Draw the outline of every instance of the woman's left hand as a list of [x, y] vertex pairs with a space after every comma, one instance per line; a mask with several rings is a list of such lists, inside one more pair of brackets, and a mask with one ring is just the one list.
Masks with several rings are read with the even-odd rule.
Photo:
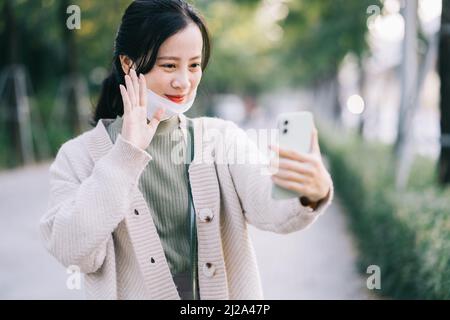
[[317, 129], [313, 128], [311, 153], [301, 153], [291, 150], [282, 149], [272, 145], [269, 148], [277, 153], [278, 167], [276, 161], [271, 160], [271, 167], [276, 173], [272, 175], [273, 182], [279, 186], [298, 193], [302, 197], [306, 197], [309, 203], [316, 203], [325, 198], [329, 193], [332, 183], [331, 177], [323, 163], [319, 146]]

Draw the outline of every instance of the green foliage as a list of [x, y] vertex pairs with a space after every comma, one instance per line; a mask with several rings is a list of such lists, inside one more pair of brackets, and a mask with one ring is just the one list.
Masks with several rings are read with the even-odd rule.
[[[356, 1], [336, 0], [302, 0], [282, 2], [275, 13], [269, 7], [278, 1], [246, 0], [191, 0], [207, 21], [213, 40], [213, 48], [210, 66], [206, 71], [199, 89], [200, 95], [206, 99], [214, 93], [230, 93], [255, 96], [283, 86], [293, 87], [332, 75], [336, 72], [336, 67], [348, 51], [362, 54], [366, 45], [364, 38], [366, 32], [367, 6], [379, 3], [367, 0]], [[53, 107], [59, 86], [66, 75], [68, 63], [72, 63], [88, 82], [91, 100], [94, 104], [100, 89], [99, 81], [93, 81], [93, 74], [101, 75], [111, 67], [115, 35], [123, 13], [131, 0], [93, 1], [89, 0], [4, 0], [0, 6], [2, 18], [0, 22], [0, 42], [9, 44], [8, 39], [15, 36], [18, 49], [15, 58], [17, 62], [25, 65], [31, 79], [30, 94], [34, 95], [45, 122], [51, 124], [47, 108]], [[81, 10], [81, 29], [67, 32], [66, 21], [69, 16], [66, 11], [68, 5], [78, 5]], [[15, 20], [15, 28], [7, 29], [4, 8], [6, 1], [11, 4], [11, 13]], [[52, 146], [58, 145], [59, 137], [65, 137], [64, 128], [59, 132], [47, 127]], [[0, 70], [11, 62], [9, 50], [0, 50]], [[1, 144], [0, 151], [4, 154], [9, 153], [8, 148]]]
[[285, 30], [285, 39], [281, 50], [287, 71], [292, 70], [289, 74], [294, 82], [308, 83], [332, 77], [337, 71], [338, 66], [347, 53], [352, 52], [358, 57], [362, 57], [367, 45], [365, 39], [368, 17], [367, 8], [372, 5], [382, 6], [381, 1], [365, 0], [354, 1], [340, 0], [325, 0], [321, 1], [307, 0], [291, 2], [289, 15], [282, 25]]
[[381, 269], [381, 293], [388, 297], [404, 299], [450, 299], [450, 189], [441, 189], [434, 184], [433, 162], [421, 157], [416, 160], [408, 188], [405, 192], [399, 192], [394, 189], [394, 174], [390, 150], [387, 146], [366, 142], [352, 134], [329, 132], [322, 127], [321, 134], [323, 151], [329, 158], [335, 187], [351, 218], [351, 225], [358, 239], [360, 258], [360, 269], [364, 274], [368, 265], [378, 265]]
[[[271, 19], [271, 15], [261, 16], [265, 5], [272, 1], [251, 0], [241, 1], [213, 1], [197, 0], [193, 2], [204, 16], [212, 32], [214, 48], [211, 66], [204, 78], [204, 84], [213, 92], [245, 92], [256, 93], [289, 83], [294, 86], [298, 80], [312, 81], [320, 77], [326, 77], [336, 71], [336, 67], [348, 52], [355, 52], [358, 56], [364, 51], [367, 15], [366, 10], [369, 5], [378, 4], [378, 1], [366, 0], [357, 1], [333, 0], [314, 1], [310, 0], [288, 1], [283, 5], [289, 10], [286, 17]], [[71, 1], [70, 4], [78, 5], [81, 9], [81, 29], [72, 31], [75, 37], [76, 52], [69, 52], [64, 42], [65, 22], [68, 16], [65, 10], [66, 1], [46, 0], [10, 1], [16, 21], [19, 50], [18, 61], [24, 63], [30, 72], [33, 83], [38, 89], [53, 78], [60, 78], [64, 69], [64, 65], [70, 55], [76, 55], [79, 69], [87, 78], [95, 67], [109, 68], [112, 56], [114, 37], [124, 10], [130, 1], [126, 0], [112, 0], [107, 3], [84, 0]], [[4, 43], [12, 30], [6, 30], [4, 21], [0, 25], [0, 38]], [[280, 40], [271, 40], [268, 34], [279, 27], [283, 29]], [[0, 68], [7, 62], [6, 50], [0, 53]]]

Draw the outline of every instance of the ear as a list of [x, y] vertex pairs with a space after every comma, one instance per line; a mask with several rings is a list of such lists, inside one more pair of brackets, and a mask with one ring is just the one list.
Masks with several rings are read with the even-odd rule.
[[126, 74], [129, 74], [130, 68], [132, 68], [134, 64], [133, 62], [128, 56], [124, 55], [121, 55], [119, 56], [123, 72]]

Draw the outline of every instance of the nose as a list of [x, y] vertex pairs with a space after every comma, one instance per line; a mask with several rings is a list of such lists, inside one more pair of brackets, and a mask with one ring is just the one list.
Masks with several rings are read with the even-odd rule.
[[184, 71], [181, 71], [176, 74], [174, 79], [172, 81], [172, 87], [181, 91], [186, 92], [190, 87], [190, 81], [188, 72]]

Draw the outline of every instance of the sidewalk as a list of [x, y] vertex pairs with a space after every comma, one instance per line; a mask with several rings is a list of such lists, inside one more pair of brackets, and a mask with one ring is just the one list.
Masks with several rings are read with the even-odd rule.
[[0, 267], [0, 299], [84, 299], [84, 293], [79, 290], [67, 290], [66, 283], [69, 276], [64, 268], [45, 250], [39, 236], [38, 223], [47, 206], [49, 188], [48, 183], [48, 172], [49, 164], [43, 164], [21, 169], [0, 173], [0, 232], [1, 236], [0, 249], [1, 258]]
[[[250, 227], [262, 278], [266, 299], [366, 299], [370, 296], [364, 289], [366, 280], [359, 276], [355, 269], [355, 252], [347, 228], [344, 216], [337, 202], [314, 224], [309, 229], [288, 235], [279, 235], [261, 231]], [[0, 243], [0, 299], [84, 299], [83, 290], [69, 290], [66, 286], [68, 275], [65, 270], [44, 248], [39, 238], [38, 227], [39, 220], [46, 209], [48, 196], [48, 163], [23, 169], [0, 173], [0, 232], [2, 239]]]
[[330, 208], [311, 225], [305, 229], [288, 235], [281, 235], [262, 231], [250, 226], [251, 236], [253, 240], [262, 280], [265, 299], [374, 299], [375, 297], [366, 287], [366, 279], [356, 271], [356, 251], [347, 226], [347, 222], [337, 199], [336, 198]]

